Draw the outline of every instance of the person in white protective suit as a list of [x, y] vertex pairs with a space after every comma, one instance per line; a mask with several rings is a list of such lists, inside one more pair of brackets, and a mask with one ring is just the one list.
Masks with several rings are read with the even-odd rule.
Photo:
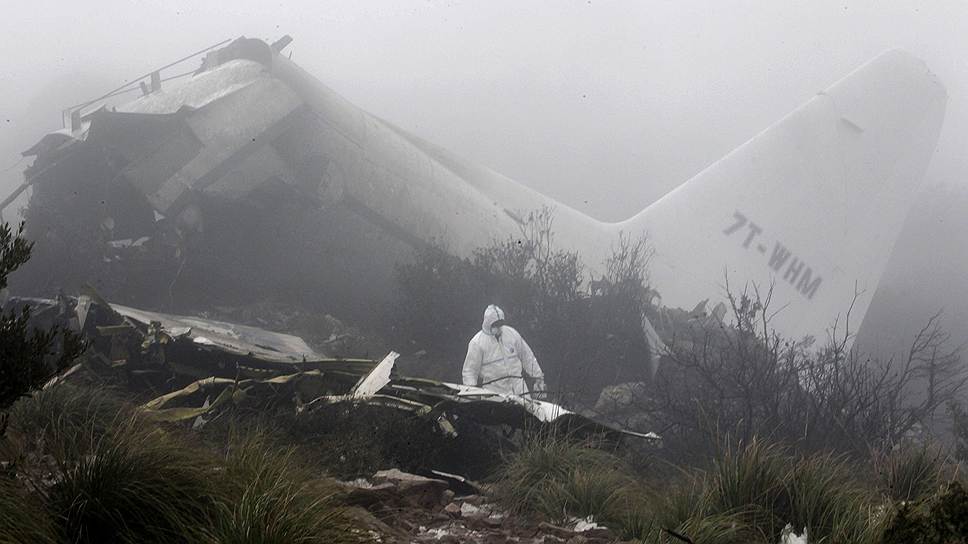
[[[513, 328], [504, 324], [505, 313], [495, 305], [490, 305], [485, 309], [482, 328], [469, 342], [462, 373], [462, 377], [464, 385], [479, 386], [501, 393], [536, 398], [543, 398], [546, 391], [543, 373], [533, 352], [521, 335]], [[525, 378], [531, 379], [533, 391], [530, 391]]]

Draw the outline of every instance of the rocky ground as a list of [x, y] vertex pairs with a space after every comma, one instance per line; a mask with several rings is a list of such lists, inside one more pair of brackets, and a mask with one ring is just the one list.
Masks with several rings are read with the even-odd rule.
[[533, 544], [605, 544], [619, 541], [610, 530], [590, 520], [574, 519], [561, 526], [522, 518], [511, 514], [489, 500], [485, 490], [472, 483], [422, 477], [393, 469], [376, 473], [371, 478], [342, 483], [348, 503], [358, 507], [361, 520], [376, 534], [380, 534], [379, 541], [391, 544], [440, 542], [445, 543], [498, 544], [512, 543]]

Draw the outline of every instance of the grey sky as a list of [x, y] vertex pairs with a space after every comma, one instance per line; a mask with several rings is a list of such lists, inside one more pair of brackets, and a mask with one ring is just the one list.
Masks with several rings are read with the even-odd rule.
[[[703, 1], [435, 1], [388, 2], [236, 0], [232, 2], [97, 0], [78, 2], [39, 0], [6, 8], [0, 27], [6, 53], [0, 77], [0, 170], [18, 161], [19, 153], [47, 130], [60, 128], [58, 108], [80, 101], [196, 49], [239, 35], [272, 39], [291, 33], [293, 59], [354, 103], [413, 132], [598, 217], [617, 220], [636, 212], [861, 64], [886, 49], [903, 48], [925, 59], [947, 86], [950, 98], [945, 127], [926, 182], [930, 188], [943, 184], [960, 195], [968, 192], [968, 108], [964, 29], [968, 27], [968, 4], [963, 2]], [[948, 253], [963, 261], [968, 250], [964, 237], [948, 235]], [[0, 174], [0, 187], [6, 193], [19, 181], [21, 166]], [[929, 259], [937, 257], [911, 250], [910, 258]], [[907, 281], [897, 271], [892, 281]]]

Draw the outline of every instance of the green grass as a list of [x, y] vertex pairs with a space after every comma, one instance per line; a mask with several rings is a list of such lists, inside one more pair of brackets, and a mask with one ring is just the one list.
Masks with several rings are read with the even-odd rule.
[[[356, 543], [373, 539], [340, 503], [339, 487], [320, 470], [320, 460], [364, 448], [365, 442], [339, 446], [344, 434], [372, 428], [374, 412], [347, 415], [335, 425], [323, 426], [324, 412], [299, 422], [306, 430], [265, 418], [247, 426], [228, 419], [200, 434], [147, 422], [136, 409], [111, 393], [65, 384], [20, 401], [12, 409], [11, 427], [0, 460], [13, 462], [0, 471], [0, 544], [19, 542], [152, 542], [201, 544]], [[613, 529], [617, 537], [652, 544], [679, 542], [669, 531], [684, 535], [696, 542], [775, 544], [787, 523], [799, 534], [808, 529], [812, 544], [876, 544], [888, 532], [895, 536], [937, 518], [956, 523], [965, 507], [963, 489], [943, 486], [946, 458], [931, 448], [903, 448], [870, 463], [829, 455], [798, 456], [783, 447], [758, 440], [724, 447], [706, 471], [680, 469], [677, 476], [636, 474], [627, 462], [596, 444], [551, 431], [528, 433], [491, 478], [491, 496], [514, 514], [558, 522], [590, 516]], [[379, 452], [379, 464], [409, 449], [406, 428], [397, 431], [400, 441]], [[320, 450], [332, 446], [334, 451], [320, 457]], [[389, 435], [368, 437], [371, 443]]]
[[340, 506], [335, 483], [310, 468], [293, 448], [281, 449], [272, 446], [265, 432], [258, 427], [236, 428], [228, 435], [207, 440], [195, 433], [150, 423], [138, 410], [112, 394], [85, 388], [62, 385], [21, 400], [13, 409], [11, 435], [3, 449], [4, 459], [16, 462], [0, 474], [0, 544], [19, 542], [69, 542], [79, 544], [101, 542], [216, 544], [270, 543], [358, 543], [372, 540]]
[[337, 489], [331, 482], [313, 473], [299, 462], [293, 449], [279, 449], [272, 447], [262, 430], [251, 430], [243, 434], [233, 436], [228, 444], [223, 462], [225, 487], [222, 496], [218, 499], [211, 523], [201, 531], [202, 535], [199, 542], [210, 544], [281, 544], [288, 543], [303, 544], [346, 543], [365, 542], [371, 540], [369, 535], [355, 528], [346, 511], [338, 505], [336, 498]]
[[511, 511], [517, 513], [538, 513], [557, 521], [572, 516], [601, 515], [612, 510], [620, 500], [624, 487], [630, 482], [625, 466], [616, 458], [586, 442], [577, 441], [565, 435], [552, 432], [538, 432], [527, 435], [519, 448], [505, 458], [496, 475], [495, 497]]
[[114, 425], [120, 420], [130, 417], [134, 414], [134, 408], [123, 400], [120, 394], [110, 389], [74, 386], [70, 384], [61, 384], [47, 390], [39, 391], [21, 399], [10, 409], [10, 434], [15, 437], [21, 448], [26, 451], [41, 451], [52, 454], [59, 459], [74, 458], [87, 454], [96, 442]]
[[777, 446], [755, 439], [744, 445], [726, 446], [716, 461], [708, 481], [711, 511], [718, 514], [740, 514], [749, 525], [761, 529], [765, 535], [779, 534], [786, 522], [778, 518], [784, 498], [784, 483], [791, 464], [784, 451]]
[[851, 476], [853, 465], [843, 458], [830, 455], [817, 455], [798, 459], [784, 481], [783, 508], [778, 515], [782, 523], [790, 523], [798, 535], [807, 527], [813, 541], [826, 542], [847, 542], [856, 543], [875, 542], [879, 528], [872, 510], [878, 499], [869, 489]]
[[623, 500], [628, 493], [629, 477], [618, 469], [596, 470], [595, 466], [588, 468], [578, 468], [567, 474], [560, 487], [560, 498], [559, 502], [562, 513], [566, 513], [581, 518], [592, 516], [596, 519], [605, 519], [611, 517], [620, 506]]
[[14, 481], [3, 475], [0, 479], [0, 544], [22, 544], [26, 543], [47, 544], [55, 544], [59, 542], [54, 522], [41, 501], [35, 495], [31, 495]]
[[[788, 523], [798, 535], [807, 530], [815, 543], [877, 544], [889, 520], [883, 498], [853, 461], [830, 455], [797, 456], [782, 447], [758, 440], [724, 447], [708, 471], [683, 472], [671, 481], [650, 482], [633, 476], [626, 465], [614, 456], [583, 443], [559, 436], [538, 434], [527, 439], [520, 449], [507, 457], [495, 486], [495, 494], [507, 507], [519, 513], [543, 516], [555, 521], [591, 515], [615, 530], [620, 537], [648, 543], [676, 542], [667, 529], [698, 542], [748, 542], [774, 544]], [[897, 473], [921, 475], [922, 479], [911, 476], [911, 488], [931, 489], [933, 470], [909, 470]], [[932, 466], [921, 458], [907, 462], [917, 467]]]
[[156, 428], [144, 426], [139, 418], [132, 418], [118, 423], [94, 444], [89, 455], [81, 457], [77, 462], [61, 464], [53, 479], [55, 483], [46, 492], [48, 508], [55, 515], [65, 541], [81, 543], [114, 542], [148, 542], [179, 541], [205, 523], [216, 493], [218, 473], [209, 456], [175, 437]]
[[897, 449], [879, 458], [876, 463], [881, 491], [894, 502], [920, 501], [938, 492], [944, 481], [942, 472], [945, 462], [944, 455], [938, 450], [925, 446], [905, 446]]
[[906, 502], [895, 504], [894, 510], [889, 513], [890, 520], [884, 533], [882, 544], [914, 544], [959, 543], [968, 542], [968, 494], [960, 481], [954, 481], [945, 485], [938, 493], [918, 503]]

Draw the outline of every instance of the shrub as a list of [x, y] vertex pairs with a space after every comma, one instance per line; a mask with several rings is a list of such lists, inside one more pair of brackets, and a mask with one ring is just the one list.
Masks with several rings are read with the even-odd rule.
[[828, 454], [817, 454], [809, 457], [798, 459], [784, 481], [782, 508], [777, 513], [780, 523], [789, 523], [798, 535], [806, 530], [812, 538], [821, 541], [858, 543], [876, 542], [880, 529], [874, 506], [877, 498], [854, 475], [856, 468], [844, 458]]
[[417, 253], [413, 262], [395, 269], [401, 295], [392, 320], [396, 342], [428, 353], [409, 371], [448, 381], [458, 381], [469, 338], [480, 328], [483, 308], [494, 302], [507, 311], [508, 323], [521, 332], [536, 353], [556, 400], [593, 405], [603, 387], [613, 383], [645, 380], [648, 375], [649, 352], [641, 327], [642, 316], [654, 293], [644, 287], [650, 250], [645, 237], [620, 236], [605, 266], [605, 275], [594, 282], [590, 293], [583, 282], [585, 267], [578, 254], [557, 249], [553, 233], [553, 211], [545, 209], [528, 214], [519, 235], [479, 248], [470, 259], [451, 258], [443, 248], [431, 248]]
[[779, 447], [755, 439], [743, 446], [727, 446], [716, 461], [709, 479], [710, 507], [712, 512], [724, 514], [739, 513], [753, 526], [764, 528], [767, 535], [778, 534], [786, 522], [777, 518], [784, 498], [784, 485], [791, 463]]
[[338, 506], [334, 497], [337, 491], [335, 485], [312, 473], [296, 459], [294, 449], [277, 449], [271, 446], [263, 432], [256, 430], [234, 436], [228, 445], [224, 463], [221, 494], [216, 502], [211, 522], [200, 529], [199, 542], [210, 544], [274, 544], [350, 543], [370, 541], [370, 536], [355, 529], [345, 510]]
[[960, 402], [953, 400], [949, 404], [948, 408], [952, 423], [952, 433], [954, 440], [954, 455], [956, 459], [962, 462], [968, 462], [968, 414]]
[[12, 480], [0, 475], [0, 544], [21, 544], [25, 543], [48, 544], [54, 544], [60, 541], [57, 536], [55, 524], [42, 503], [37, 497], [28, 493]]
[[756, 435], [787, 444], [802, 453], [832, 451], [863, 459], [873, 450], [886, 450], [900, 442], [964, 388], [966, 375], [957, 365], [959, 350], [949, 348], [937, 316], [932, 317], [913, 341], [906, 359], [884, 363], [869, 359], [848, 348], [850, 332], [839, 336], [834, 326], [829, 344], [815, 349], [809, 340], [799, 341], [783, 338], [770, 329], [770, 292], [762, 297], [755, 291], [735, 295], [727, 288], [736, 326], [726, 326], [716, 319], [698, 320], [681, 315], [671, 326], [675, 332], [652, 387], [644, 388], [634, 405], [651, 416], [657, 427], [663, 429], [670, 457], [700, 465], [715, 454], [720, 435], [729, 434], [747, 442]]
[[557, 512], [557, 519], [566, 519], [570, 517], [586, 518], [590, 516], [598, 520], [614, 519], [628, 492], [629, 476], [619, 468], [592, 465], [571, 470], [560, 480], [551, 485], [548, 501], [543, 507], [544, 512]]
[[109, 430], [113, 425], [127, 418], [136, 417], [135, 409], [126, 403], [119, 394], [109, 389], [79, 386], [63, 383], [19, 400], [10, 410], [10, 426], [21, 438], [26, 448], [52, 454], [59, 459], [76, 458], [86, 454]]
[[960, 482], [956, 481], [946, 486], [944, 490], [930, 499], [920, 503], [903, 502], [898, 505], [884, 534], [882, 544], [954, 544], [968, 541], [968, 494]]
[[[0, 310], [0, 435], [6, 429], [7, 416], [4, 412], [18, 399], [39, 388], [57, 373], [65, 369], [86, 347], [78, 335], [63, 327], [56, 325], [45, 331], [31, 326], [31, 310], [26, 304], [18, 311]], [[8, 224], [4, 223], [0, 228], [0, 289], [6, 289], [9, 275], [29, 260], [33, 244], [23, 237], [23, 222], [15, 235]]]
[[599, 519], [614, 517], [618, 506], [624, 503], [626, 488], [630, 483], [627, 468], [618, 458], [594, 447], [592, 443], [575, 440], [569, 436], [552, 431], [528, 434], [518, 449], [507, 455], [495, 477], [494, 496], [512, 512], [527, 514], [540, 514], [558, 521], [574, 516], [581, 517], [592, 515]]
[[900, 447], [886, 455], [881, 456], [875, 461], [882, 493], [894, 502], [905, 502], [920, 501], [935, 494], [941, 486], [943, 478], [944, 458], [942, 452], [926, 446], [907, 445]]
[[180, 540], [204, 524], [216, 489], [214, 483], [217, 473], [210, 458], [201, 451], [160, 430], [143, 426], [137, 417], [119, 422], [94, 444], [90, 454], [82, 457], [78, 461], [62, 463], [53, 478], [55, 483], [46, 491], [48, 507], [58, 514], [58, 521], [63, 538], [72, 542], [159, 542], [165, 540]]
[[806, 530], [816, 541], [827, 542], [875, 543], [880, 535], [882, 520], [875, 513], [875, 497], [852, 474], [854, 467], [845, 459], [827, 455], [798, 457], [775, 445], [754, 439], [751, 443], [725, 446], [709, 472], [687, 477], [684, 483], [671, 489], [660, 516], [662, 527], [677, 528], [677, 532], [699, 541], [704, 538], [713, 538], [717, 531], [724, 531], [743, 541], [777, 542], [788, 523], [798, 535]]
[[[0, 481], [0, 544], [8, 533], [14, 541], [127, 542], [269, 543], [274, 542], [360, 542], [370, 540], [370, 535], [357, 530], [336, 499], [334, 484], [311, 471], [296, 455], [295, 450], [271, 447], [266, 433], [256, 426], [233, 426], [216, 445], [206, 435], [208, 448], [199, 447], [196, 437], [166, 431], [142, 418], [137, 410], [100, 391], [62, 384], [28, 399], [22, 399], [15, 410], [14, 426], [30, 447], [25, 462], [13, 466], [12, 476], [27, 484], [23, 489], [15, 487], [13, 479]], [[36, 538], [18, 536], [36, 533]]]

